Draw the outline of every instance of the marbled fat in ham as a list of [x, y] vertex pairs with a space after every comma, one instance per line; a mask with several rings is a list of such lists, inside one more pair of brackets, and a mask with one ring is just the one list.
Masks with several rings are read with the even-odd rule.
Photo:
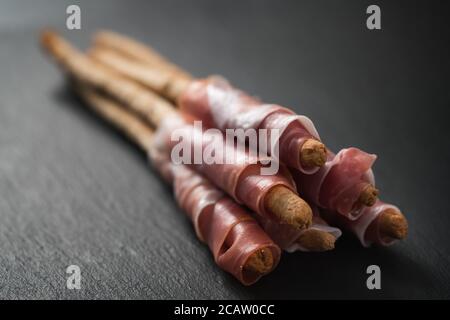
[[320, 139], [318, 132], [309, 118], [295, 114], [292, 110], [273, 104], [262, 104], [256, 99], [234, 88], [225, 80], [219, 77], [211, 77], [204, 80], [194, 81], [180, 97], [178, 101], [181, 111], [195, 118], [203, 121], [204, 125], [217, 128], [223, 131], [227, 129], [267, 129], [269, 135], [265, 145], [270, 146], [270, 134], [273, 129], [279, 130], [279, 138], [278, 143], [280, 160], [288, 166], [296, 168], [306, 174], [316, 172], [318, 168], [307, 168], [302, 165], [298, 156], [291, 156], [298, 154], [301, 147], [306, 140], [310, 138]]

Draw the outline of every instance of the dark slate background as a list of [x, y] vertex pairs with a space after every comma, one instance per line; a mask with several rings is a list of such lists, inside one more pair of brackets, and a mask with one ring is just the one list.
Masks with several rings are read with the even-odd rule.
[[[82, 1], [0, 1], [0, 298], [77, 298], [188, 298], [450, 298], [449, 263], [450, 258], [449, 165], [450, 160], [448, 111], [450, 99], [449, 80], [449, 8], [441, 1], [312, 1]], [[207, 247], [197, 240], [189, 222], [173, 201], [171, 191], [149, 167], [143, 154], [106, 124], [89, 113], [64, 85], [62, 75], [40, 52], [37, 42], [39, 28], [47, 25], [55, 27], [79, 46], [86, 47], [91, 33], [99, 28], [111, 28], [147, 42], [196, 75], [223, 74], [238, 86], [268, 101], [290, 106], [312, 118], [327, 145], [335, 150], [352, 145], [379, 155], [375, 168], [382, 198], [400, 206], [410, 221], [410, 234], [407, 240], [392, 247], [364, 249], [349, 235], [340, 240], [335, 251], [322, 254], [285, 254], [277, 271], [250, 288], [244, 287], [215, 266]], [[80, 3], [82, 11], [82, 31], [65, 31], [66, 5]], [[368, 31], [365, 26], [365, 8], [374, 2], [382, 8], [382, 31]], [[366, 290], [366, 266], [379, 264], [382, 271], [382, 291]], [[82, 272], [82, 290], [66, 290], [66, 266], [78, 264]]]

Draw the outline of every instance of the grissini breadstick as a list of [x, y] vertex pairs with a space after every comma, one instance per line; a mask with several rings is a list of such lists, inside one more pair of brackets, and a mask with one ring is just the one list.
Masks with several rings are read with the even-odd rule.
[[[264, 232], [257, 224], [250, 214], [217, 189], [204, 178], [185, 166], [175, 166], [168, 162], [157, 161], [153, 161], [153, 166], [173, 185], [175, 190], [174, 194], [177, 201], [191, 219], [200, 239], [208, 244], [214, 256], [216, 263], [223, 269], [232, 274], [244, 284], [249, 285], [255, 282], [262, 276], [272, 271], [278, 263], [280, 258], [280, 249]], [[137, 143], [149, 156], [152, 161], [153, 145], [153, 132], [142, 120], [126, 111], [122, 107], [111, 100], [101, 96], [98, 92], [79, 85], [76, 90], [94, 111]]]
[[[125, 76], [138, 82], [156, 92], [162, 95], [171, 101], [176, 102], [178, 97], [185, 91], [193, 80], [193, 77], [184, 72], [180, 75], [179, 73], [171, 71], [171, 64], [169, 67], [160, 61], [157, 63], [148, 63], [138, 58], [142, 55], [141, 51], [132, 51], [128, 46], [126, 50], [122, 50], [121, 41], [117, 41], [116, 36], [110, 38], [109, 33], [103, 32], [98, 35], [95, 39], [95, 47], [91, 48], [88, 54], [95, 59], [101, 62], [105, 65]], [[122, 35], [119, 39], [123, 40]]]
[[[173, 99], [186, 90], [192, 80], [184, 76], [180, 77], [175, 73], [166, 71], [171, 66], [166, 66], [162, 59], [154, 59], [160, 61], [157, 66], [150, 68], [136, 61], [125, 58], [130, 47], [126, 41], [126, 37], [121, 36], [113, 37], [114, 33], [102, 32], [95, 37], [96, 47], [90, 50], [90, 55], [98, 61], [119, 73]], [[300, 175], [299, 181], [305, 180], [307, 184], [316, 185], [318, 188], [309, 192], [310, 199], [328, 209], [332, 209], [352, 218], [358, 217], [353, 215], [358, 213], [358, 209], [364, 206], [370, 206], [374, 204], [378, 195], [378, 191], [371, 182], [366, 179], [354, 180], [353, 184], [343, 181], [339, 184], [345, 192], [329, 200], [325, 199], [328, 204], [324, 206], [319, 200], [319, 194], [331, 194], [336, 188], [321, 187], [322, 183], [318, 184], [313, 181], [327, 182], [331, 180], [331, 176], [344, 171], [339, 169], [343, 165], [336, 160], [351, 160], [338, 157], [334, 159], [334, 155], [331, 151], [327, 152], [322, 144], [313, 139], [309, 139], [302, 145], [300, 157], [304, 163], [318, 162], [316, 150], [321, 149], [328, 155], [328, 168], [320, 168], [320, 172], [303, 178], [309, 174]], [[149, 48], [149, 52], [144, 50], [145, 46], [141, 45], [138, 55], [148, 57], [136, 59], [139, 61], [150, 60], [150, 56], [156, 51]], [[361, 152], [358, 158], [366, 164], [369, 160], [369, 155], [364, 158], [365, 153]], [[198, 118], [203, 119], [209, 117], [199, 113]], [[330, 172], [329, 178], [325, 179], [324, 172]], [[355, 171], [352, 175], [356, 177], [359, 173]], [[194, 98], [194, 100], [204, 100], [204, 98]], [[110, 46], [111, 38], [115, 38], [113, 42]], [[355, 167], [356, 168], [362, 166], [363, 162]], [[334, 206], [329, 207], [332, 201]], [[331, 164], [334, 168], [330, 171]]]
[[[169, 123], [164, 119], [180, 118], [169, 103], [137, 84], [113, 73], [95, 63], [78, 51], [70, 46], [66, 41], [53, 32], [48, 31], [43, 33], [41, 39], [43, 47], [51, 54], [68, 73], [79, 81], [100, 89], [105, 92], [147, 119], [153, 126], [158, 126], [162, 123]], [[208, 165], [197, 169], [206, 169], [205, 173], [212, 180], [225, 190], [237, 200], [243, 202], [258, 214], [269, 215], [283, 223], [289, 224], [298, 229], [304, 229], [311, 225], [312, 213], [308, 204], [293, 191], [291, 182], [282, 175], [264, 176], [254, 175], [252, 171], [244, 170], [231, 165], [227, 167], [216, 167], [212, 169], [231, 170], [227, 173], [236, 179], [232, 181], [242, 181], [262, 190], [258, 197], [253, 197], [243, 188], [239, 195], [235, 194], [241, 184], [226, 185], [228, 176], [215, 174]], [[242, 173], [251, 174], [245, 179], [238, 179]], [[193, 139], [191, 143], [202, 143]], [[266, 182], [261, 184], [261, 178]]]
[[[172, 63], [156, 51], [145, 45], [128, 37], [121, 35], [117, 33], [105, 30], [97, 32], [95, 40], [98, 45], [104, 45], [114, 50], [119, 51], [127, 55], [132, 59], [150, 65], [148, 66], [158, 67], [170, 72], [175, 73], [180, 77], [191, 78], [188, 72], [187, 72], [178, 66]], [[125, 45], [127, 50], [123, 50]]]

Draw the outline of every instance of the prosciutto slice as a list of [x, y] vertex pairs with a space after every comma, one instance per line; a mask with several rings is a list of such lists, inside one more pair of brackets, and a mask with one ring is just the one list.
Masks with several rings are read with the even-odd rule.
[[357, 219], [364, 211], [354, 209], [354, 205], [357, 201], [362, 190], [368, 183], [375, 185], [374, 176], [371, 167], [376, 159], [376, 155], [369, 154], [356, 148], [346, 148], [335, 154], [328, 150], [328, 158], [325, 164], [315, 173], [311, 175], [304, 174], [299, 171], [292, 170], [294, 179], [301, 188], [298, 192], [304, 197], [321, 208], [333, 211], [351, 220]]
[[275, 268], [280, 259], [281, 250], [261, 228], [251, 214], [236, 203], [213, 185], [205, 178], [190, 168], [184, 165], [174, 165], [169, 158], [169, 154], [165, 147], [155, 139], [156, 143], [150, 148], [149, 157], [154, 166], [160, 173], [165, 180], [173, 185], [175, 197], [179, 205], [191, 219], [199, 239], [208, 245], [214, 257], [216, 263], [224, 270], [230, 273], [245, 285], [250, 285], [256, 282], [262, 275], [245, 269], [244, 266], [251, 255], [258, 250], [270, 250], [273, 258], [273, 263], [271, 271]]
[[278, 146], [272, 146], [279, 149], [279, 159], [288, 166], [296, 168], [305, 174], [315, 173], [319, 168], [306, 168], [301, 163], [299, 157], [293, 157], [308, 138], [320, 139], [319, 135], [312, 122], [309, 118], [295, 114], [292, 110], [273, 104], [262, 104], [256, 99], [234, 88], [223, 78], [216, 76], [192, 82], [178, 100], [178, 104], [183, 112], [203, 121], [206, 126], [218, 128], [223, 131], [227, 129], [265, 129], [269, 132], [264, 146], [271, 146], [270, 133], [274, 130], [279, 130]]
[[[168, 146], [173, 153], [179, 141], [172, 139], [171, 135], [176, 129], [177, 136], [183, 137], [183, 142], [194, 150], [215, 150], [216, 156], [223, 159], [229, 155], [234, 155], [232, 161], [207, 161], [207, 159], [199, 159], [203, 161], [196, 161], [194, 152], [190, 153], [189, 158], [190, 162], [189, 166], [199, 173], [203, 175], [233, 198], [236, 202], [244, 204], [257, 214], [270, 219], [275, 219], [270, 212], [266, 211], [264, 202], [266, 195], [273, 187], [282, 185], [296, 192], [295, 184], [289, 172], [281, 166], [279, 173], [272, 175], [261, 175], [262, 164], [259, 159], [244, 151], [237, 148], [233, 145], [224, 143], [222, 134], [219, 130], [213, 131], [201, 131], [185, 121], [181, 116], [174, 116], [165, 118], [159, 127], [155, 139]], [[217, 147], [217, 142], [221, 142], [221, 147]], [[172, 154], [172, 159], [176, 157]]]
[[360, 209], [359, 219], [350, 220], [341, 215], [338, 215], [329, 211], [323, 211], [324, 218], [330, 223], [335, 224], [355, 234], [356, 236], [364, 247], [368, 247], [374, 243], [379, 245], [386, 246], [393, 244], [397, 240], [388, 236], [384, 236], [379, 233], [376, 224], [377, 220], [381, 213], [388, 209], [391, 209], [395, 211], [400, 212], [399, 208], [391, 204], [384, 203], [380, 200], [378, 200], [372, 207], [364, 207]]

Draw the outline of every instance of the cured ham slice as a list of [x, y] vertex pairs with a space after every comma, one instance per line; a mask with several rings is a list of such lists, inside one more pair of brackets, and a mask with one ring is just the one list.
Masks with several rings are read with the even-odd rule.
[[310, 174], [317, 171], [319, 167], [304, 167], [297, 155], [305, 141], [311, 138], [320, 140], [319, 135], [312, 122], [309, 118], [295, 114], [292, 110], [273, 104], [262, 104], [256, 99], [234, 88], [224, 79], [216, 76], [203, 80], [197, 80], [192, 82], [178, 99], [178, 105], [183, 112], [203, 121], [206, 126], [218, 128], [223, 131], [227, 129], [268, 129], [268, 138], [264, 145], [270, 146], [270, 133], [278, 129], [279, 137], [279, 158], [288, 166], [296, 168], [306, 174]]
[[[326, 210], [322, 212], [325, 219], [330, 223], [340, 226], [356, 235], [356, 236], [364, 247], [368, 247], [372, 244], [387, 246], [392, 244], [396, 241], [405, 237], [407, 232], [407, 223], [397, 206], [385, 203], [378, 199], [377, 201], [372, 207], [364, 207], [360, 209], [360, 213], [358, 218], [354, 220], [350, 220], [342, 216]], [[383, 225], [383, 218], [392, 218], [396, 219], [396, 223], [394, 224], [390, 222]], [[387, 226], [389, 229], [385, 230]]]
[[342, 215], [351, 220], [357, 219], [363, 212], [359, 207], [355, 207], [362, 190], [369, 184], [374, 186], [375, 182], [371, 167], [376, 159], [375, 155], [367, 153], [356, 148], [348, 148], [340, 151], [336, 155], [329, 151], [327, 162], [315, 173], [311, 175], [302, 174], [301, 172], [292, 170], [293, 176], [299, 186], [299, 192], [309, 201], [317, 205], [321, 208], [334, 211]]

